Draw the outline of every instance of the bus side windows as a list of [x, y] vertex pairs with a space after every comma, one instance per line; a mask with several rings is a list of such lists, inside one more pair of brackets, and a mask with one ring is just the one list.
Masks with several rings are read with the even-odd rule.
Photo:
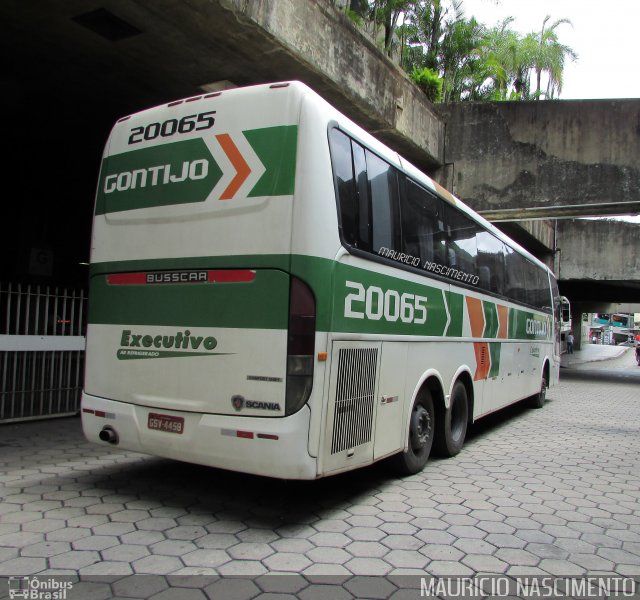
[[510, 248], [506, 247], [506, 285], [505, 294], [510, 298], [515, 301], [523, 303], [527, 303], [526, 285], [527, 285], [526, 276], [526, 263], [528, 262], [525, 257]]
[[445, 247], [443, 243], [444, 233], [442, 226], [442, 220], [439, 215], [442, 211], [441, 200], [406, 177], [406, 192], [400, 196], [400, 203], [402, 223], [403, 251], [407, 254], [421, 259], [422, 265], [426, 262], [445, 265]]
[[449, 266], [470, 275], [477, 275], [477, 253], [476, 234], [478, 230], [476, 223], [461, 212], [450, 205], [445, 205], [445, 221], [448, 227], [448, 237], [447, 241]]
[[465, 213], [400, 172], [387, 162], [334, 127], [329, 133], [330, 148], [339, 208], [339, 218], [342, 238], [345, 244], [353, 248], [388, 258], [398, 257], [403, 264], [422, 268], [425, 272], [438, 274], [493, 294], [549, 312], [550, 308], [549, 285], [547, 272], [507, 245]]
[[399, 201], [398, 194], [398, 173], [392, 166], [369, 151], [365, 150], [368, 180], [371, 196], [371, 218], [373, 226], [372, 237], [372, 251], [376, 254], [381, 248], [400, 249]]
[[527, 260], [528, 278], [529, 285], [528, 290], [528, 303], [540, 309], [543, 309], [548, 311], [550, 302], [549, 297], [549, 288], [547, 274], [532, 263]]
[[358, 144], [352, 141], [352, 146], [354, 170], [356, 181], [356, 192], [357, 218], [354, 246], [363, 250], [371, 251], [372, 224], [371, 221], [371, 206], [367, 173], [367, 168], [364, 149]]
[[371, 204], [369, 200], [369, 183], [367, 177], [367, 165], [365, 159], [365, 151], [361, 146], [337, 129], [332, 129], [329, 135], [332, 163], [339, 206], [340, 222], [343, 237], [346, 243], [355, 248], [371, 251]]
[[350, 139], [338, 130], [332, 129], [329, 136], [335, 185], [339, 203], [342, 233], [347, 243], [354, 244], [356, 237], [356, 228], [358, 207], [354, 184], [353, 162]]
[[500, 294], [505, 294], [505, 245], [491, 233], [487, 231], [479, 231], [476, 236], [478, 253], [477, 258], [478, 264], [479, 286], [485, 290]]

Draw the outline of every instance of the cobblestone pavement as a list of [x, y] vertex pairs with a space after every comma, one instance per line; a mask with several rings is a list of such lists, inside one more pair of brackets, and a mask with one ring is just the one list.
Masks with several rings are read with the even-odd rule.
[[[215, 597], [269, 597], [300, 592], [293, 582], [302, 578], [273, 578], [265, 575], [299, 573], [309, 580], [321, 575], [397, 575], [470, 576], [478, 573], [569, 576], [616, 575], [640, 579], [640, 379], [615, 377], [615, 371], [639, 370], [630, 353], [606, 366], [605, 378], [593, 370], [563, 369], [563, 382], [549, 393], [547, 405], [539, 411], [516, 405], [475, 425], [461, 454], [452, 459], [432, 459], [422, 473], [399, 480], [382, 465], [314, 482], [287, 482], [231, 473], [92, 445], [84, 441], [78, 418], [0, 426], [0, 576], [34, 575], [115, 576], [106, 597], [161, 597], [172, 575], [240, 575], [254, 578], [233, 580], [234, 594]], [[358, 597], [344, 585], [339, 594], [326, 583], [326, 598]], [[378, 583], [368, 597], [390, 598], [394, 592]], [[203, 591], [185, 583], [187, 598], [204, 598]], [[138, 579], [132, 574], [156, 575]]]

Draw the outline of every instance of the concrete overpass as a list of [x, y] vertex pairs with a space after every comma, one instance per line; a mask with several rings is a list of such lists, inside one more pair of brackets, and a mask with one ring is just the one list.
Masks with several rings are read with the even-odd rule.
[[584, 220], [560, 220], [558, 224], [559, 277], [562, 282], [565, 294], [581, 302], [598, 304], [603, 302], [632, 303], [640, 301], [640, 224], [609, 220], [602, 221]]
[[447, 166], [447, 182], [454, 193], [465, 199], [490, 220], [501, 221], [579, 216], [639, 214], [640, 203], [640, 99], [628, 100], [599, 100], [485, 103], [461, 103], [446, 106], [442, 112], [447, 127], [445, 159]]
[[[477, 104], [432, 107], [398, 67], [385, 58], [329, 0], [152, 0], [69, 0], [62, 2], [8, 0], [0, 5], [4, 34], [0, 39], [0, 59], [4, 74], [0, 98], [12, 151], [6, 172], [16, 175], [6, 185], [7, 197], [14, 199], [0, 228], [1, 279], [30, 272], [33, 249], [49, 249], [53, 256], [52, 276], [79, 280], [84, 275], [76, 265], [87, 257], [92, 201], [102, 145], [115, 119], [145, 107], [196, 94], [215, 85], [242, 85], [275, 80], [302, 79], [344, 112], [450, 188], [527, 247], [559, 269], [564, 292], [587, 294], [606, 274], [613, 225], [594, 223], [588, 233], [580, 222], [545, 221], [548, 217], [638, 212], [640, 208], [640, 174], [637, 163], [640, 147], [640, 100]], [[614, 301], [636, 293], [640, 273], [633, 262], [624, 264], [624, 273], [600, 291]], [[570, 249], [581, 234], [589, 236], [597, 250], [585, 270], [572, 272]], [[624, 239], [637, 249], [640, 235], [630, 227]]]

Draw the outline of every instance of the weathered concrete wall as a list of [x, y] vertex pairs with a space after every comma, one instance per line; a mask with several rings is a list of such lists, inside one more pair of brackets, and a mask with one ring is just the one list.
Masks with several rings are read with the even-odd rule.
[[560, 278], [564, 280], [622, 281], [633, 279], [640, 280], [640, 224], [610, 220], [571, 219], [558, 221], [558, 245], [560, 249]]
[[629, 214], [640, 209], [640, 100], [586, 100], [580, 101], [511, 102], [502, 103], [468, 103], [449, 105], [442, 111], [446, 124], [445, 158], [453, 191], [488, 218], [495, 220], [599, 214]]
[[412, 83], [401, 69], [385, 57], [330, 0], [219, 0], [222, 7], [233, 12], [237, 19], [246, 52], [260, 44], [270, 43], [273, 47], [265, 53], [264, 48], [255, 54], [255, 60], [263, 60], [268, 71], [269, 63], [288, 64], [280, 78], [298, 77], [307, 82], [337, 107], [419, 166], [431, 171], [443, 163], [444, 125], [422, 92]]

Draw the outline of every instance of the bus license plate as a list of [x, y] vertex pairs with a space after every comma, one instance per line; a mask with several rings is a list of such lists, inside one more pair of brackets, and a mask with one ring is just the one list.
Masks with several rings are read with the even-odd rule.
[[153, 413], [148, 414], [148, 428], [154, 430], [173, 433], [182, 434], [184, 429], [184, 418], [182, 417]]

